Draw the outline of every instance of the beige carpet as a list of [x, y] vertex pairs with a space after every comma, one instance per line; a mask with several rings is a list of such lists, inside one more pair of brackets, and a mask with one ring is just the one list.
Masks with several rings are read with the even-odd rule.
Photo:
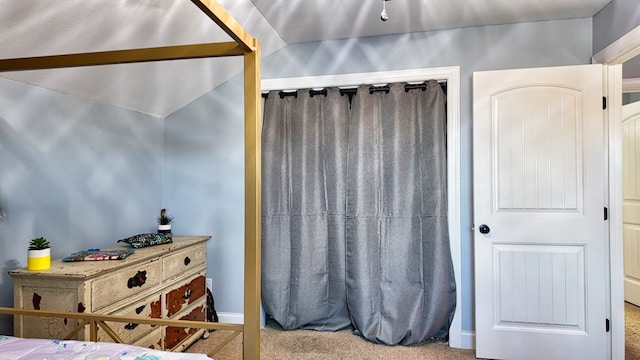
[[[446, 344], [426, 344], [418, 346], [387, 346], [374, 344], [352, 334], [351, 330], [346, 330], [335, 332], [323, 332], [308, 330], [282, 331], [277, 324], [268, 323], [266, 328], [261, 331], [261, 359], [278, 360], [318, 360], [367, 359], [396, 360], [425, 359], [460, 360], [475, 359], [474, 350], [462, 350], [449, 348]], [[215, 331], [206, 339], [199, 340], [186, 351], [191, 352], [199, 352], [206, 353], [215, 348], [229, 332], [225, 331]], [[234, 360], [241, 359], [241, 334], [214, 356], [215, 360]]]
[[[475, 359], [475, 354], [473, 350], [465, 350], [453, 349], [444, 344], [428, 344], [417, 346], [388, 346], [373, 344], [355, 335], [349, 330], [345, 330], [337, 332], [322, 332], [306, 330], [282, 331], [276, 324], [268, 323], [266, 328], [261, 331], [261, 359], [276, 360], [331, 360], [335, 359], [392, 360], [432, 359], [455, 360]], [[640, 360], [640, 308], [625, 302], [626, 360]], [[192, 352], [208, 353], [224, 340], [231, 332], [218, 330], [214, 332], [206, 339], [202, 339], [193, 344], [187, 351]], [[241, 359], [242, 350], [241, 343], [241, 334], [214, 356], [215, 360], [236, 360]]]
[[626, 344], [625, 357], [626, 360], [640, 360], [640, 308], [634, 305], [625, 302], [625, 346]]

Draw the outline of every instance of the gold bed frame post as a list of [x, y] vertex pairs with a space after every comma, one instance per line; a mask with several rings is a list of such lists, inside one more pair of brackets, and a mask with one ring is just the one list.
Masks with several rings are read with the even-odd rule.
[[261, 288], [261, 134], [262, 122], [260, 78], [260, 46], [258, 40], [251, 37], [223, 7], [215, 0], [191, 0], [196, 5], [244, 49], [244, 69], [245, 155], [245, 235], [244, 244], [245, 248], [244, 269], [244, 316], [243, 339], [243, 358], [247, 360], [260, 360], [260, 310]]
[[244, 338], [243, 351], [244, 359], [260, 359], [260, 317], [261, 281], [261, 132], [262, 124], [261, 120], [260, 51], [260, 46], [258, 41], [254, 39], [254, 51], [244, 53], [245, 113], [245, 235], [244, 312]]

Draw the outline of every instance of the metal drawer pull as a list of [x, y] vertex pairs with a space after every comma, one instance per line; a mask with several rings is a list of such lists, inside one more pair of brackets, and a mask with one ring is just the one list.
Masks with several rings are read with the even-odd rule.
[[128, 288], [139, 287], [140, 287], [146, 283], [146, 271], [138, 271], [136, 275], [128, 279], [127, 286]]
[[191, 289], [187, 289], [184, 294], [183, 297], [183, 299], [188, 300], [191, 296], [192, 292]]

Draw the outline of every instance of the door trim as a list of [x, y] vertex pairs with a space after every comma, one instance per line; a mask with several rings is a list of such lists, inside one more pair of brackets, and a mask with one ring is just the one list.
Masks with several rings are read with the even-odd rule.
[[606, 93], [609, 99], [608, 103], [610, 105], [606, 112], [608, 122], [609, 158], [609, 199], [610, 211], [609, 236], [611, 303], [611, 351], [613, 359], [622, 359], [625, 355], [624, 283], [623, 250], [622, 221], [622, 107], [622, 63], [640, 54], [640, 25], [596, 54], [592, 58], [592, 62], [608, 65]]
[[623, 236], [623, 226], [622, 149], [622, 65], [610, 65], [607, 70], [607, 87], [606, 92], [609, 106], [605, 113], [608, 122], [609, 182], [609, 241], [610, 273], [611, 329], [611, 349], [612, 359], [622, 359], [625, 355], [625, 330], [624, 297]]
[[638, 26], [597, 53], [592, 58], [592, 62], [607, 65], [623, 64], [624, 62], [633, 58], [636, 56], [640, 55], [640, 26]]
[[[462, 272], [461, 235], [460, 164], [460, 66], [444, 67], [363, 73], [272, 79], [262, 79], [262, 92], [273, 90], [290, 90], [306, 88], [339, 87], [351, 87], [363, 84], [379, 84], [397, 82], [425, 81], [430, 79], [447, 80], [447, 150], [448, 162], [447, 166], [448, 212], [450, 247], [455, 276], [457, 305], [449, 332], [449, 346], [455, 348], [473, 349], [474, 345], [474, 336], [468, 331], [462, 332], [462, 297], [463, 285], [461, 280]], [[466, 313], [467, 318], [471, 318], [473, 313]], [[473, 282], [472, 278], [464, 280]]]

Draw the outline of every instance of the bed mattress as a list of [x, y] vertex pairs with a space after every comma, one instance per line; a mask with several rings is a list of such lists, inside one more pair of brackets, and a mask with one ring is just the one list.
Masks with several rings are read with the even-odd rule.
[[168, 352], [130, 345], [104, 342], [91, 342], [66, 340], [27, 339], [0, 335], [0, 360], [108, 360], [213, 360], [202, 354]]

